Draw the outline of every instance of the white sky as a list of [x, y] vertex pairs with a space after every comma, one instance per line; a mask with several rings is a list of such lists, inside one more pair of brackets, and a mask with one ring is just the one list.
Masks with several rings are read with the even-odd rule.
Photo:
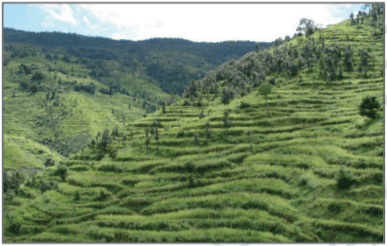
[[128, 4], [100, 5], [78, 5], [105, 24], [112, 24], [117, 27], [117, 31], [110, 36], [115, 39], [124, 39], [141, 40], [156, 37], [179, 37], [195, 41], [209, 41], [214, 42], [230, 40], [272, 41], [276, 38], [294, 34], [301, 18], [313, 19], [315, 22], [324, 25], [337, 23], [345, 19], [333, 16], [338, 10], [337, 5], [329, 4]]
[[115, 39], [141, 40], [158, 37], [181, 38], [194, 41], [217, 42], [229, 40], [242, 40], [271, 42], [280, 37], [284, 38], [286, 35], [293, 36], [301, 18], [306, 18], [314, 20], [315, 24], [322, 24], [325, 28], [326, 24], [335, 24], [349, 18], [350, 12], [357, 12], [361, 6], [357, 4], [339, 4], [331, 3], [319, 4], [307, 3], [303, 4], [287, 3], [268, 4], [258, 3], [243, 4], [238, 2], [233, 4], [219, 3], [211, 4], [205, 3], [187, 4], [169, 3], [171, 4], [160, 3], [136, 4], [132, 3], [106, 4], [99, 3], [81, 4], [51, 4], [33, 5], [39, 8], [39, 15], [34, 15], [34, 19], [39, 20], [40, 27], [48, 31], [74, 32], [85, 35], [109, 37]]

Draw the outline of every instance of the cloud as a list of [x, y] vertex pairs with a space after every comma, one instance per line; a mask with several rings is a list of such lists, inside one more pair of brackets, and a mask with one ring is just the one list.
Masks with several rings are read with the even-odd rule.
[[90, 26], [90, 23], [87, 17], [85, 16], [84, 15], [83, 19], [88, 26]]
[[83, 4], [77, 5], [100, 22], [102, 26], [111, 26], [116, 29], [110, 37], [116, 39], [124, 39], [141, 40], [156, 37], [178, 37], [195, 41], [220, 42], [218, 41], [233, 40], [272, 41], [276, 38], [294, 34], [301, 18], [306, 18], [314, 20], [315, 24], [320, 24], [324, 26], [337, 23], [346, 19], [337, 17], [336, 13], [341, 11], [340, 7], [348, 5], [320, 4], [249, 4], [114, 4], [110, 5], [104, 4]]
[[69, 23], [73, 25], [77, 25], [77, 21], [75, 20], [73, 16], [73, 12], [70, 6], [69, 5], [59, 4], [42, 4], [41, 7], [43, 10], [49, 14], [49, 16], [56, 20]]

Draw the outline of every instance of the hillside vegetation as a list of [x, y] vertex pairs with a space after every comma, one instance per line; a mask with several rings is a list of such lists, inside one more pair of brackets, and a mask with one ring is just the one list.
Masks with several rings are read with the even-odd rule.
[[[52, 32], [43, 32], [39, 33], [20, 31], [4, 27], [4, 39], [3, 47], [12, 53], [2, 57], [7, 61], [16, 56], [27, 56], [31, 54], [22, 48], [18, 48], [19, 45], [35, 47], [36, 51], [46, 55], [67, 55], [70, 63], [82, 63], [89, 71], [91, 77], [105, 84], [116, 83], [123, 85], [121, 79], [128, 80], [124, 75], [130, 73], [141, 79], [155, 84], [168, 94], [181, 94], [186, 86], [193, 80], [201, 78], [208, 71], [231, 59], [237, 59], [249, 52], [255, 50], [254, 42], [246, 41], [233, 41], [216, 43], [194, 42], [182, 39], [162, 38], [155, 38], [141, 41], [121, 40], [113, 40], [108, 38], [83, 36], [76, 34]], [[260, 47], [270, 47], [272, 42], [259, 42]]]
[[[124, 127], [125, 123], [135, 120], [155, 111], [163, 101], [168, 105], [179, 97], [173, 94], [181, 94], [188, 80], [198, 78], [208, 70], [222, 63], [227, 59], [236, 58], [256, 48], [252, 42], [195, 43], [186, 40], [172, 39], [154, 39], [136, 42], [130, 41], [119, 41], [103, 38], [87, 37], [73, 34], [55, 33], [33, 33], [4, 28], [3, 58], [4, 146], [4, 169], [9, 170], [19, 170], [23, 168], [42, 168], [48, 158], [58, 162], [86, 147], [97, 134], [101, 134], [105, 128]], [[271, 43], [262, 43], [261, 45], [268, 47]], [[208, 53], [202, 56], [204, 49]]]
[[106, 130], [94, 140], [92, 145], [56, 166], [46, 168], [43, 173], [28, 176], [15, 195], [6, 193], [4, 216], [4, 242], [384, 242], [383, 219], [383, 108], [373, 110], [375, 116], [370, 118], [359, 114], [359, 107], [366, 96], [374, 96], [377, 102], [383, 102], [383, 32], [373, 27], [375, 13], [377, 21], [382, 21], [384, 6], [374, 6], [373, 12], [364, 17], [364, 23], [357, 25], [348, 20], [318, 31], [308, 37], [300, 36], [271, 49], [248, 53], [240, 59], [226, 63], [185, 89], [183, 99], [170, 106], [163, 105], [155, 112], [113, 131]]

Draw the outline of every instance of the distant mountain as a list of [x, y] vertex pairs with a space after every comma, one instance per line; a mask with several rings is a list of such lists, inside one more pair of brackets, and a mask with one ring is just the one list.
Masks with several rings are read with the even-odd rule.
[[[256, 50], [255, 42], [247, 41], [229, 41], [216, 43], [194, 42], [188, 40], [171, 38], [154, 38], [142, 41], [120, 40], [114, 40], [109, 38], [99, 37], [90, 37], [72, 33], [48, 32], [43, 32], [39, 33], [22, 31], [8, 28], [3, 28], [3, 41], [4, 45], [14, 43], [41, 46], [44, 52], [53, 52], [59, 54], [67, 54], [75, 57], [97, 61], [102, 69], [95, 69], [93, 74], [101, 76], [93, 76], [98, 80], [109, 80], [108, 71], [104, 71], [104, 62], [113, 60], [117, 61], [121, 61], [123, 72], [130, 72], [139, 74], [145, 77], [159, 86], [167, 93], [172, 93], [181, 95], [186, 85], [190, 84], [190, 81], [199, 79], [203, 77], [207, 71], [215, 68], [226, 61], [233, 59], [237, 59], [249, 52]], [[260, 47], [267, 48], [271, 46], [273, 42], [259, 42]]]

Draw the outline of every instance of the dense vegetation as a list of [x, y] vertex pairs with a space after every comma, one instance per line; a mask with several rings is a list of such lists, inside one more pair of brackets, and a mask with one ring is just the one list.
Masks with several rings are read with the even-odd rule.
[[[30, 168], [34, 167], [41, 168], [48, 157], [58, 161], [85, 148], [96, 134], [103, 131], [106, 126], [117, 126], [122, 127], [128, 122], [153, 112], [161, 105], [163, 100], [168, 104], [174, 102], [179, 96], [170, 96], [165, 92], [181, 94], [186, 84], [192, 79], [198, 78], [209, 69], [218, 65], [227, 59], [239, 57], [251, 50], [256, 49], [253, 42], [198, 43], [177, 39], [154, 39], [143, 41], [119, 41], [103, 38], [93, 38], [73, 34], [55, 33], [33, 33], [4, 28], [3, 58], [4, 78], [4, 115], [5, 151], [4, 168], [11, 169]], [[260, 44], [269, 46], [270, 42]], [[14, 156], [26, 156], [21, 158]]]
[[[181, 95], [184, 89], [190, 82], [204, 76], [207, 71], [214, 68], [227, 60], [239, 58], [245, 54], [256, 49], [253, 42], [244, 41], [212, 43], [199, 43], [181, 39], [157, 38], [141, 41], [120, 40], [118, 41], [107, 38], [97, 37], [89, 37], [76, 34], [53, 32], [47, 32], [37, 33], [20, 31], [8, 28], [4, 28], [3, 40], [5, 49], [11, 53], [5, 57], [6, 62], [14, 57], [22, 57], [34, 55], [36, 52], [28, 52], [22, 49], [14, 48], [15, 44], [29, 45], [39, 47], [39, 51], [46, 54], [47, 59], [56, 59], [55, 54], [64, 54], [63, 61], [70, 63], [81, 64], [90, 70], [90, 76], [107, 85], [119, 81], [122, 85], [127, 79], [122, 76], [129, 72], [137, 75], [146, 80], [154, 83], [168, 93]], [[270, 47], [272, 43], [259, 42], [260, 47]], [[109, 64], [113, 62], [113, 67]]]
[[378, 23], [384, 23], [384, 4], [372, 4], [371, 13], [358, 15], [359, 21], [354, 18], [312, 33], [305, 28], [306, 35], [298, 35], [269, 50], [260, 50], [247, 54], [238, 60], [227, 62], [186, 88], [183, 99], [170, 104], [165, 101], [154, 113], [119, 128], [108, 125], [107, 129], [96, 135], [84, 150], [53, 166], [49, 165], [42, 173], [25, 175], [18, 173], [4, 178], [8, 182], [5, 190], [4, 227], [4, 242], [384, 242], [383, 219], [383, 154], [383, 83], [384, 30], [378, 28]]

